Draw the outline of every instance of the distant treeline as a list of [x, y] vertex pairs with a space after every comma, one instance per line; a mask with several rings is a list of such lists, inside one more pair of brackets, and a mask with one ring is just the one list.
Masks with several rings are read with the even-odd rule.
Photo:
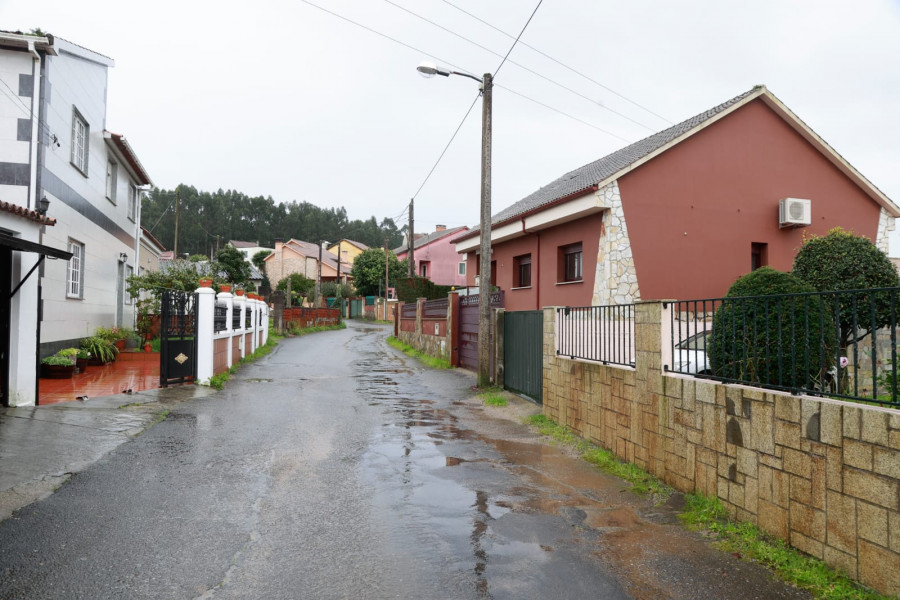
[[276, 203], [271, 197], [250, 197], [233, 190], [207, 192], [182, 184], [174, 190], [153, 189], [143, 200], [141, 222], [168, 250], [175, 250], [176, 189], [179, 197], [178, 236], [177, 250], [179, 254], [209, 254], [223, 247], [230, 240], [257, 242], [262, 246], [273, 247], [275, 239], [281, 238], [285, 241], [293, 238], [313, 243], [324, 241], [335, 242], [342, 238], [361, 242], [371, 247], [383, 247], [386, 239], [391, 249], [401, 245], [406, 227], [398, 228], [392, 219], [385, 218], [379, 223], [374, 216], [366, 220], [349, 220], [345, 208], [321, 208], [307, 202]]

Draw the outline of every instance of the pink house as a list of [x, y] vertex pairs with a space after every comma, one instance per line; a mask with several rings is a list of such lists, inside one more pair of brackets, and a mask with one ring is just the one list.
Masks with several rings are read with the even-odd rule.
[[[462, 226], [448, 229], [443, 225], [438, 225], [435, 232], [415, 239], [414, 248], [415, 273], [419, 276], [424, 277], [439, 285], [466, 286], [466, 261], [460, 257], [451, 241], [455, 236], [468, 230], [467, 226]], [[408, 257], [408, 247], [403, 247], [393, 250], [400, 261]]]

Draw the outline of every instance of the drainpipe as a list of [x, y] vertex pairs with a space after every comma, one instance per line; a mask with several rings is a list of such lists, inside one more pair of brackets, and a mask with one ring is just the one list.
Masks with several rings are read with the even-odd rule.
[[522, 231], [527, 234], [534, 235], [537, 240], [537, 247], [535, 259], [533, 261], [534, 269], [533, 280], [536, 292], [536, 305], [535, 310], [541, 310], [542, 308], [540, 300], [540, 249], [540, 234], [537, 232], [529, 232], [526, 227], [524, 216], [521, 220], [522, 227]]
[[32, 76], [31, 121], [31, 139], [29, 143], [29, 158], [30, 166], [29, 189], [27, 204], [28, 209], [37, 209], [37, 160], [39, 136], [39, 111], [35, 109], [35, 103], [39, 102], [41, 85], [40, 79], [41, 65], [41, 56], [37, 51], [33, 40], [28, 40], [28, 51], [33, 57]]

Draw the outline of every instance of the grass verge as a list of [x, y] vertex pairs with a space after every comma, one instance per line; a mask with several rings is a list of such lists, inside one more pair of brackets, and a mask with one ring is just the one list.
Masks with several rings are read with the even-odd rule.
[[715, 536], [717, 545], [723, 550], [760, 563], [774, 570], [781, 579], [809, 592], [817, 599], [828, 600], [888, 600], [888, 597], [864, 587], [829, 567], [822, 561], [804, 554], [790, 547], [784, 542], [769, 536], [750, 523], [738, 523], [727, 520], [725, 508], [719, 499], [697, 494], [685, 494], [686, 506], [680, 517], [689, 528], [709, 531]]
[[484, 405], [502, 407], [508, 405], [508, 401], [502, 389], [498, 387], [490, 387], [480, 390], [477, 396], [482, 399]]
[[324, 331], [339, 330], [346, 329], [346, 324], [344, 321], [340, 321], [337, 325], [316, 326], [300, 329], [298, 328], [289, 330], [289, 334], [292, 336], [301, 336]]
[[451, 368], [449, 361], [431, 356], [423, 353], [417, 350], [393, 336], [388, 336], [387, 343], [391, 346], [412, 357], [416, 358], [428, 367], [439, 369], [447, 369]]
[[556, 423], [541, 413], [526, 418], [526, 423], [536, 428], [539, 433], [549, 437], [559, 443], [574, 449], [580, 454], [583, 459], [610, 474], [618, 477], [631, 484], [631, 491], [641, 495], [651, 496], [658, 503], [664, 502], [673, 492], [672, 488], [632, 463], [628, 463], [620, 460], [611, 452], [582, 439], [569, 429]]
[[[766, 534], [750, 523], [738, 523], [727, 520], [726, 509], [719, 500], [698, 494], [685, 494], [685, 509], [678, 515], [683, 523], [691, 529], [708, 531], [714, 536], [716, 545], [721, 549], [742, 558], [758, 562], [772, 569], [780, 579], [810, 592], [815, 598], [823, 600], [889, 600], [889, 598], [862, 586], [829, 567], [822, 561], [809, 556]], [[578, 451], [583, 459], [596, 465], [601, 469], [630, 483], [634, 492], [653, 497], [662, 502], [673, 492], [671, 488], [633, 464], [623, 462], [612, 453], [581, 438], [565, 427], [561, 426], [542, 414], [527, 417], [525, 421], [541, 434]]]
[[284, 339], [285, 336], [277, 334], [270, 328], [268, 337], [266, 343], [251, 354], [233, 365], [226, 371], [212, 376], [209, 381], [210, 387], [219, 390], [223, 389], [224, 385], [229, 379], [243, 364], [247, 364], [271, 353], [280, 340]]

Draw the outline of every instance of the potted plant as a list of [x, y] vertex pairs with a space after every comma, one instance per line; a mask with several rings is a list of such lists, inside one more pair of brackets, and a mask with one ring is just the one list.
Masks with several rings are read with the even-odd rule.
[[[41, 373], [43, 377], [50, 378], [70, 378], [74, 376], [76, 369], [75, 355], [77, 354], [77, 349], [66, 349], [45, 358], [41, 361]], [[69, 350], [75, 351], [69, 354]]]
[[144, 351], [148, 353], [152, 351], [152, 344], [151, 342], [148, 338], [145, 342], [143, 347]]
[[112, 327], [108, 328], [104, 327], [98, 327], [96, 331], [95, 336], [103, 339], [114, 345], [117, 350], [116, 354], [125, 348], [125, 336], [122, 330], [116, 327]]
[[102, 365], [114, 360], [118, 351], [111, 342], [99, 336], [91, 336], [93, 337], [84, 338], [81, 343], [81, 347], [89, 353], [91, 357], [89, 360], [89, 364]]
[[91, 355], [88, 351], [83, 348], [79, 348], [76, 357], [76, 366], [79, 372], [82, 373], [86, 372], [89, 360]]

